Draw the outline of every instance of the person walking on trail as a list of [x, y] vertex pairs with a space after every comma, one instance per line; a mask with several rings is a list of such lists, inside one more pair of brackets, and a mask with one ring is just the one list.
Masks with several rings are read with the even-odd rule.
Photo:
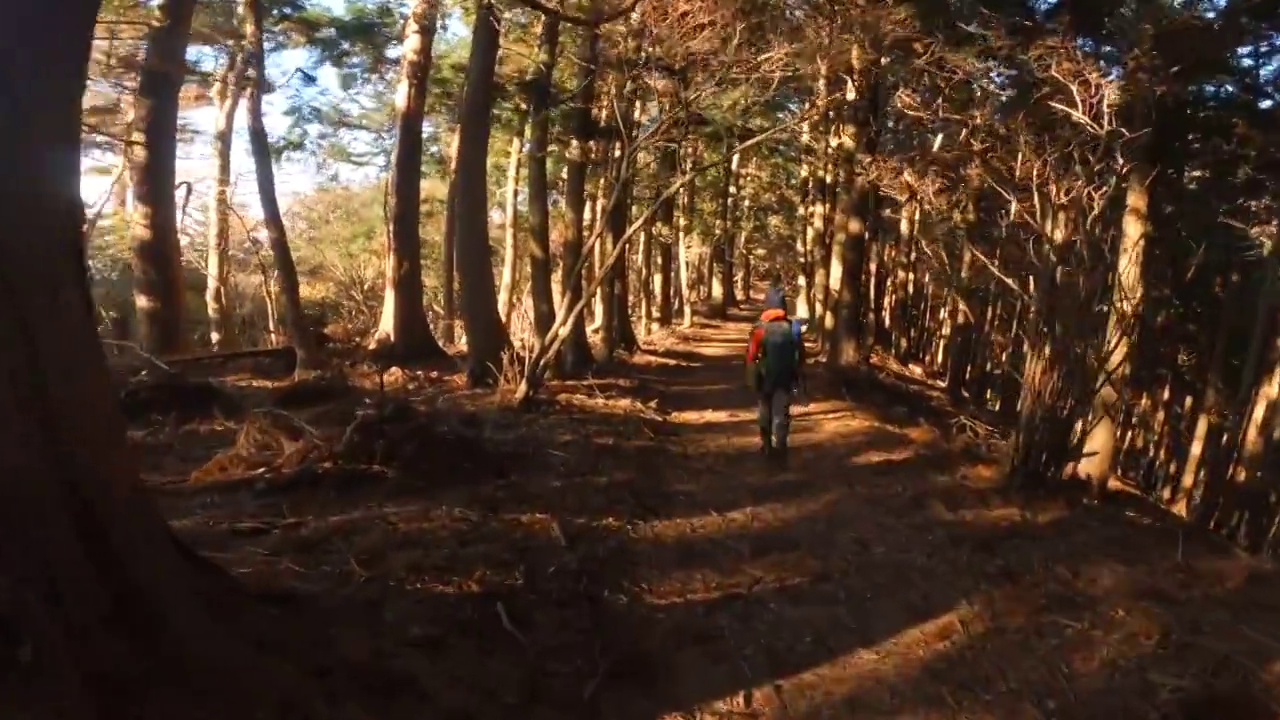
[[764, 303], [766, 309], [782, 309], [784, 312], [787, 308], [787, 301], [785, 287], [782, 277], [780, 273], [775, 272], [771, 278], [769, 287], [765, 294]]
[[802, 380], [802, 368], [804, 361], [804, 345], [785, 309], [775, 295], [750, 332], [746, 358], [748, 385], [757, 393], [757, 415], [760, 432], [762, 454], [785, 464], [790, 423], [790, 410], [794, 395]]
[[[770, 286], [765, 294], [765, 310], [776, 309], [787, 311], [788, 305], [784, 281], [780, 273], [775, 272], [771, 277]], [[789, 319], [798, 342], [800, 340], [809, 321], [807, 318], [793, 317]]]

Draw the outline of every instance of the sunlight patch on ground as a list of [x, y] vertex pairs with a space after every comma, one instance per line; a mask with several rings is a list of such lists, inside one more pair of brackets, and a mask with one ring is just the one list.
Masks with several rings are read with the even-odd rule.
[[784, 556], [775, 556], [741, 568], [738, 572], [727, 574], [706, 570], [683, 571], [667, 576], [658, 586], [642, 585], [640, 595], [645, 601], [654, 605], [662, 605], [712, 601], [733, 597], [746, 597], [754, 593], [772, 592], [788, 588], [800, 588], [810, 582], [809, 572], [816, 568], [816, 563], [803, 554], [795, 553]]
[[[975, 609], [962, 605], [940, 616], [907, 629], [873, 646], [858, 649], [796, 674], [754, 687], [750, 694], [764, 711], [763, 717], [778, 718], [797, 717], [909, 717], [896, 714], [879, 714], [872, 708], [887, 709], [899, 702], [892, 689], [904, 679], [920, 675], [935, 658], [973, 642], [981, 632]], [[741, 712], [741, 694], [736, 694], [707, 703], [700, 709], [712, 713]], [[856, 696], [860, 701], [856, 710], [847, 701]], [[911, 718], [931, 717], [912, 713]]]
[[714, 512], [699, 516], [653, 521], [647, 525], [648, 532], [656, 540], [670, 542], [679, 541], [695, 536], [701, 539], [720, 540], [726, 549], [731, 549], [744, 558], [750, 553], [725, 537], [735, 534], [745, 536], [764, 532], [786, 530], [827, 512], [846, 495], [843, 491], [833, 490], [824, 493], [786, 502], [765, 503], [739, 508], [723, 513]]

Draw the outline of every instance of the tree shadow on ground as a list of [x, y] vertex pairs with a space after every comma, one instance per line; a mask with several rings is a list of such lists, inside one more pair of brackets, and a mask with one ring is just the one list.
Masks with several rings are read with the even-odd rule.
[[550, 408], [535, 417], [489, 407], [478, 426], [506, 470], [441, 481], [430, 458], [395, 473], [351, 470], [307, 491], [264, 496], [248, 491], [169, 494], [165, 504], [180, 534], [261, 592], [303, 594], [293, 613], [316, 631], [316, 656], [341, 658], [327, 669], [334, 692], [359, 692], [379, 718], [443, 718], [906, 717], [1068, 718], [1157, 716], [1221, 683], [1264, 690], [1280, 651], [1279, 580], [1265, 567], [1181, 528], [1130, 497], [1078, 509], [1048, 500], [1017, 500], [997, 491], [993, 464], [965, 460], [928, 424], [887, 423], [879, 409], [820, 394], [796, 415], [792, 466], [782, 471], [760, 462], [751, 397], [742, 390], [739, 352], [747, 327], [739, 321], [703, 324], [684, 334], [685, 345], [641, 356], [620, 377], [549, 386]]

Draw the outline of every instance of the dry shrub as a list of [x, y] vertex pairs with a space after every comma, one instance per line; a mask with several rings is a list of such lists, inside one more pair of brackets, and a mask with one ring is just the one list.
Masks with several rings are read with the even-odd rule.
[[195, 482], [274, 471], [288, 472], [315, 460], [322, 454], [323, 446], [316, 430], [289, 414], [275, 409], [260, 409], [252, 412], [238, 434], [234, 445], [221, 452], [192, 474], [191, 479]]

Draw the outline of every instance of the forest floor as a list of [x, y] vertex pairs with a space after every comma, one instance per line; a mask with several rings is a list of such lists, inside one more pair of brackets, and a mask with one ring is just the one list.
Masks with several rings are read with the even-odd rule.
[[[452, 368], [392, 373], [386, 393], [396, 404], [363, 447], [349, 437], [341, 456], [321, 460], [314, 447], [337, 441], [373, 390], [287, 411], [296, 436], [277, 447], [235, 422], [207, 421], [134, 430], [147, 459], [146, 477], [179, 535], [311, 630], [316, 653], [332, 658], [333, 693], [359, 692], [371, 718], [586, 718], [652, 720], [663, 718], [1259, 718], [1280, 716], [1280, 578], [1268, 566], [1180, 526], [1156, 509], [1121, 493], [1100, 504], [1012, 497], [1000, 491], [998, 461], [958, 445], [926, 409], [937, 392], [919, 381], [914, 405], [812, 378], [808, 404], [795, 410], [790, 469], [772, 470], [760, 459], [752, 399], [743, 388], [739, 355], [748, 327], [743, 315], [662, 337], [604, 379], [550, 385], [537, 412], [521, 414], [490, 394], [465, 391]], [[267, 381], [243, 376], [228, 378], [250, 394]], [[209, 459], [238, 443], [240, 452]]]

